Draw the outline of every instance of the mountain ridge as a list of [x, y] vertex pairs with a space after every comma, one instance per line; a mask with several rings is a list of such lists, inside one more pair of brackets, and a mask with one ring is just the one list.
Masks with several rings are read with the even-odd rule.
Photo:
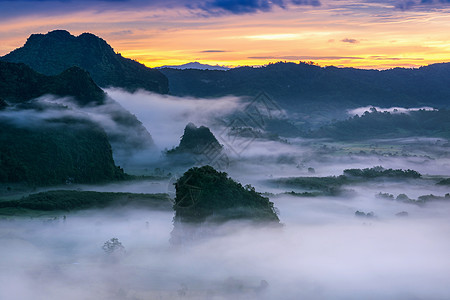
[[230, 68], [222, 66], [216, 65], [203, 64], [196, 61], [194, 62], [190, 62], [185, 64], [179, 65], [167, 65], [155, 68], [158, 69], [168, 68], [177, 69], [190, 69], [209, 70], [218, 70], [225, 71], [230, 69]]
[[122, 88], [132, 92], [139, 89], [143, 89], [154, 92], [165, 94], [168, 92], [168, 82], [166, 77], [160, 71], [149, 68], [138, 62], [124, 57], [120, 54], [115, 52], [113, 48], [104, 40], [91, 33], [84, 33], [78, 36], [71, 35], [67, 30], [55, 30], [44, 34], [32, 34], [23, 46], [14, 50], [2, 57], [0, 59], [8, 62], [25, 63], [37, 72], [47, 75], [56, 75], [74, 66], [79, 67], [89, 72], [96, 84], [102, 87], [108, 87], [112, 86]]
[[[306, 63], [286, 63], [280, 62], [257, 68], [251, 67], [244, 67], [234, 68], [227, 71], [201, 70], [181, 70], [164, 68], [160, 70], [169, 78], [171, 95], [180, 96], [186, 96], [211, 98], [231, 95], [252, 97], [263, 91], [269, 93], [282, 107], [291, 108], [314, 109], [315, 106], [321, 106], [325, 103], [332, 108], [349, 107], [359, 107], [369, 105], [383, 105], [412, 107], [425, 106], [448, 106], [450, 95], [450, 63], [443, 63], [431, 65], [417, 69], [408, 69], [398, 68], [381, 71], [350, 68], [322, 67]], [[301, 106], [308, 103], [309, 107]]]
[[77, 67], [72, 67], [63, 71], [57, 75], [49, 76], [38, 73], [23, 63], [13, 63], [0, 61], [0, 98], [7, 102], [19, 103], [39, 97], [46, 94], [52, 94], [58, 96], [73, 96], [78, 105], [101, 104], [104, 102], [106, 94], [94, 82], [87, 72]]

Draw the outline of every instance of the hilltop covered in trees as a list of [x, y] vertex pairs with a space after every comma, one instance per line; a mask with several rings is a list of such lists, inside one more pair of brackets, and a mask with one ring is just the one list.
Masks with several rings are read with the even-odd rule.
[[0, 110], [6, 107], [7, 107], [7, 103], [2, 99], [0, 97]]
[[340, 140], [363, 140], [379, 138], [397, 138], [415, 136], [437, 137], [450, 138], [450, 110], [444, 109], [430, 111], [426, 110], [411, 111], [407, 113], [400, 113], [380, 112], [373, 108], [371, 112], [367, 112], [360, 116], [356, 115], [344, 121], [339, 121], [323, 126], [317, 130], [311, 132], [305, 135], [312, 138], [328, 138]]
[[373, 178], [383, 177], [398, 178], [420, 178], [421, 174], [417, 171], [408, 169], [409, 170], [395, 169], [386, 169], [380, 166], [377, 166], [372, 168], [358, 169], [347, 169], [343, 171], [344, 175], [352, 177]]
[[294, 109], [299, 112], [306, 110], [321, 110], [368, 106], [366, 105], [415, 107], [426, 106], [448, 107], [450, 95], [450, 63], [435, 64], [417, 69], [398, 68], [382, 71], [350, 68], [322, 67], [308, 63], [286, 63], [280, 62], [261, 67], [242, 67], [231, 69], [227, 71], [209, 70], [181, 70], [165, 68], [161, 70], [169, 79], [171, 93], [178, 96], [217, 97], [231, 94], [241, 96], [254, 96], [261, 91], [266, 91], [281, 105], [285, 108]]
[[262, 196], [256, 192], [254, 188], [248, 185], [244, 186], [228, 177], [227, 173], [223, 172], [219, 172], [210, 166], [204, 166], [200, 168], [195, 167], [188, 170], [175, 184], [176, 190], [176, 195], [174, 207], [176, 213], [175, 218], [176, 222], [198, 223], [207, 221], [220, 222], [236, 219], [241, 219], [261, 222], [280, 223], [274, 208], [273, 203], [267, 198]]
[[[152, 137], [137, 118], [110, 99], [106, 99], [106, 94], [96, 85], [87, 72], [77, 67], [71, 67], [55, 77], [39, 74], [26, 65], [0, 61], [0, 123], [2, 130], [0, 137], [0, 182], [9, 183], [26, 183], [32, 185], [61, 184], [67, 182], [90, 183], [121, 179], [125, 176], [122, 170], [115, 166], [112, 155], [111, 143], [114, 149], [131, 153], [137, 149], [150, 149], [154, 146]], [[74, 110], [67, 105], [50, 101], [36, 100], [35, 98], [48, 94], [72, 98], [79, 108]], [[84, 112], [86, 108], [101, 107], [97, 113], [103, 113], [113, 126], [109, 126], [89, 120], [89, 114]]]
[[48, 76], [38, 73], [24, 64], [18, 63], [10, 63], [0, 61], [0, 97], [5, 101], [12, 103], [18, 103], [23, 102], [48, 94], [59, 96], [72, 96], [79, 105], [96, 104], [103, 104], [105, 97], [105, 93], [96, 85], [87, 72], [77, 67], [72, 67], [62, 71], [58, 75]]
[[111, 146], [103, 129], [90, 121], [70, 118], [52, 120], [45, 123], [28, 126], [17, 126], [7, 119], [0, 118], [0, 123], [2, 130], [0, 137], [0, 182], [9, 183], [26, 183], [32, 185], [44, 185], [74, 183], [92, 183], [126, 178], [123, 170], [116, 166], [113, 160]]
[[322, 177], [293, 177], [281, 178], [267, 181], [273, 184], [290, 188], [296, 188], [314, 192], [305, 192], [301, 193], [292, 191], [289, 194], [296, 196], [318, 196], [322, 195], [335, 196], [347, 192], [343, 187], [346, 185], [362, 183], [374, 180], [386, 178], [398, 180], [416, 179], [421, 177], [420, 173], [414, 170], [390, 169], [392, 168], [386, 169], [380, 166], [374, 166], [376, 167], [361, 169], [346, 169], [343, 171], [343, 175]]
[[211, 147], [220, 151], [222, 147], [208, 127], [203, 126], [197, 127], [194, 123], [190, 123], [185, 127], [183, 136], [181, 138], [179, 146], [166, 152], [169, 154], [192, 154], [197, 155], [201, 154], [207, 147]]
[[125, 206], [134, 205], [138, 207], [148, 207], [152, 209], [156, 209], [169, 211], [172, 209], [167, 194], [144, 194], [122, 193], [104, 192], [84, 191], [62, 190], [56, 190], [32, 194], [17, 200], [0, 201], [0, 214], [19, 214], [22, 212], [26, 214], [29, 211], [44, 211], [48, 212], [55, 211], [70, 211], [84, 209], [99, 208], [103, 208], [111, 206]]

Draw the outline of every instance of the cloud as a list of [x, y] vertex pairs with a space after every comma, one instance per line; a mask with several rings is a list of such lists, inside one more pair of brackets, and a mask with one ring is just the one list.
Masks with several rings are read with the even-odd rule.
[[359, 43], [359, 41], [355, 39], [349, 38], [345, 38], [341, 40], [341, 42], [354, 44]]
[[117, 164], [123, 166], [131, 163], [143, 156], [149, 161], [160, 154], [154, 143], [151, 135], [145, 128], [137, 118], [112, 99], [108, 98], [103, 105], [84, 107], [80, 107], [73, 102], [71, 98], [61, 98], [49, 95], [44, 95], [34, 100], [33, 105], [28, 109], [18, 109], [13, 106], [3, 111], [0, 115], [0, 119], [21, 128], [35, 128], [41, 126], [58, 126], [58, 123], [48, 121], [66, 118], [73, 118], [77, 120], [88, 120], [100, 126], [104, 130], [107, 135], [113, 151], [114, 158]]
[[267, 0], [214, 0], [212, 1], [207, 1], [205, 4], [201, 4], [198, 6], [206, 11], [214, 13], [221, 12], [230, 12], [234, 14], [253, 13], [259, 11], [270, 11], [274, 5], [283, 6], [282, 2], [278, 1], [272, 3]]
[[[352, 199], [342, 198], [299, 198], [285, 196], [273, 199], [285, 225], [282, 230], [251, 226], [243, 222], [225, 224], [219, 227], [201, 227], [199, 231], [215, 230], [218, 234], [202, 240], [196, 240], [180, 247], [171, 247], [168, 240], [173, 226], [173, 213], [127, 208], [84, 211], [73, 213], [64, 212], [65, 220], [61, 215], [55, 220], [40, 218], [0, 219], [1, 260], [0, 279], [4, 284], [0, 292], [0, 299], [177, 299], [182, 298], [219, 299], [363, 299], [369, 295], [371, 299], [445, 299], [450, 289], [447, 283], [450, 265], [447, 258], [450, 245], [447, 234], [450, 229], [448, 221], [449, 206], [444, 203], [423, 207], [380, 200], [360, 189], [363, 196]], [[113, 259], [102, 250], [103, 243], [113, 237], [118, 238], [127, 251]], [[363, 220], [353, 217], [356, 209], [375, 211], [379, 219]], [[394, 214], [405, 209], [411, 215], [407, 218], [396, 218]], [[268, 282], [268, 288], [259, 290], [261, 280]], [[129, 186], [123, 185], [121, 191], [129, 191]], [[179, 296], [183, 287], [186, 297]], [[156, 185], [148, 184], [148, 190]]]
[[431, 107], [408, 108], [398, 107], [382, 108], [374, 106], [367, 106], [365, 107], [361, 107], [353, 109], [347, 110], [348, 114], [353, 116], [356, 115], [360, 116], [364, 114], [365, 112], [369, 112], [374, 109], [379, 112], [387, 112], [395, 114], [406, 113], [408, 113], [412, 111], [425, 110], [430, 111], [434, 111], [435, 109]]
[[420, 11], [432, 9], [441, 9], [446, 7], [450, 4], [450, 0], [377, 0], [374, 2], [378, 3], [387, 4], [403, 11], [410, 10], [415, 10]]
[[[396, 3], [395, 7], [402, 10], [408, 10], [414, 7], [417, 3], [415, 1], [409, 0], [405, 0], [407, 1], [400, 1], [397, 3]], [[427, 1], [425, 2], [433, 2], [431, 1], [425, 0]], [[421, 3], [425, 3], [424, 1]]]
[[204, 50], [200, 52], [203, 53], [220, 53], [227, 52], [229, 51], [223, 50]]
[[[17, 1], [5, 0], [0, 0], [0, 15], [8, 16], [8, 14], [19, 15], [40, 13], [49, 14], [61, 13], [68, 10], [73, 12], [92, 9], [101, 11], [108, 10], [126, 10], [143, 8], [154, 9], [160, 8], [164, 9], [183, 8], [190, 10], [198, 10], [208, 13], [205, 15], [240, 14], [253, 13], [270, 11], [276, 7], [287, 9], [289, 4], [296, 6], [306, 5], [313, 6], [321, 6], [320, 0], [198, 0], [194, 1], [188, 0], [182, 0], [178, 1], [172, 0], [155, 0], [151, 1], [139, 0], [82, 0], [78, 1], [70, 0], [21, 0]], [[22, 3], [26, 3], [25, 7]]]
[[347, 60], [345, 59], [359, 60], [364, 59], [363, 57], [345, 56], [250, 56], [252, 57], [248, 57], [248, 59], [267, 59], [288, 60]]
[[134, 32], [131, 30], [124, 30], [120, 31], [112, 32], [109, 34], [117, 36], [132, 35]]
[[317, 6], [321, 6], [321, 2], [318, 0], [292, 0], [293, 4], [298, 5], [302, 5]]
[[302, 36], [300, 34], [286, 33], [281, 33], [277, 34], [262, 34], [245, 36], [245, 38], [252, 40], [293, 40], [297, 39]]
[[386, 61], [393, 60], [397, 61], [402, 60], [412, 60], [421, 61], [425, 59], [423, 58], [405, 58], [393, 57], [375, 56], [371, 56], [368, 58], [375, 60], [388, 60]]
[[168, 148], [178, 145], [180, 138], [183, 133], [184, 128], [189, 122], [193, 122], [198, 126], [202, 125], [211, 126], [217, 118], [240, 109], [242, 105], [239, 98], [233, 97], [226, 97], [214, 99], [208, 99], [184, 98], [162, 95], [141, 91], [131, 94], [119, 89], [112, 88], [106, 90], [109, 96], [120, 104], [126, 109], [137, 116], [151, 134], [157, 146], [161, 149]]

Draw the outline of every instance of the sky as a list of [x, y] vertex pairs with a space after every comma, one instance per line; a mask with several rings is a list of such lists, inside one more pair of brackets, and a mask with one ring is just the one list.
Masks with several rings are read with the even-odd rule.
[[32, 33], [45, 33], [57, 29], [65, 29], [76, 35], [86, 32], [90, 32], [104, 39], [118, 52], [125, 56], [139, 61], [150, 67], [182, 64], [195, 61], [207, 64], [228, 66], [261, 65], [279, 61], [311, 61], [322, 66], [332, 65], [350, 67], [384, 69], [395, 67], [417, 67], [433, 63], [450, 61], [450, 0], [230, 0], [79, 0], [0, 0], [0, 55], [4, 55], [23, 45]]

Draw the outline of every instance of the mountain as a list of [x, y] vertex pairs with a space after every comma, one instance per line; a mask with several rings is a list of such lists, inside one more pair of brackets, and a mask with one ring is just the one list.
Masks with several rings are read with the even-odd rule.
[[2, 129], [0, 136], [0, 183], [24, 183], [35, 186], [71, 183], [93, 183], [121, 179], [126, 176], [121, 168], [116, 167], [112, 155], [111, 146], [103, 129], [94, 123], [87, 120], [68, 118], [56, 118], [40, 123], [23, 121], [19, 122], [18, 118], [9, 118], [3, 113], [0, 117], [0, 125]]
[[324, 114], [340, 111], [345, 115], [345, 109], [373, 105], [388, 107], [394, 106], [415, 107], [427, 106], [448, 107], [450, 103], [450, 63], [435, 64], [417, 69], [408, 69], [398, 68], [382, 71], [350, 68], [322, 67], [305, 63], [283, 63], [279, 62], [260, 67], [244, 67], [234, 68], [227, 71], [186, 69], [182, 70], [166, 68], [160, 70], [169, 78], [170, 92], [174, 95], [213, 98], [227, 95], [248, 96], [253, 97], [263, 91], [267, 92], [279, 105], [293, 113], [309, 115], [315, 111], [318, 117]]
[[219, 143], [209, 128], [203, 126], [197, 127], [194, 123], [190, 123], [184, 128], [184, 133], [181, 139], [179, 146], [167, 152], [169, 154], [184, 154], [182, 153], [198, 155], [203, 153], [207, 147], [211, 147], [211, 149], [216, 149], [220, 151], [223, 147]]
[[40, 74], [24, 64], [11, 63], [0, 61], [0, 98], [7, 102], [16, 103], [27, 101], [41, 96], [47, 94], [51, 94], [59, 96], [72, 96], [79, 105], [96, 104], [103, 104], [105, 97], [105, 93], [96, 85], [87, 72], [77, 67], [72, 67], [54, 76], [48, 76]]
[[[72, 67], [56, 76], [46, 76], [36, 72], [24, 64], [11, 63], [0, 61], [0, 103], [0, 118], [12, 113], [18, 114], [27, 113], [32, 117], [27, 122], [33, 124], [34, 129], [42, 132], [18, 131], [19, 136], [28, 140], [42, 133], [44, 141], [51, 144], [52, 140], [46, 140], [46, 129], [41, 122], [41, 117], [70, 115], [74, 120], [74, 127], [79, 123], [90, 122], [94, 131], [101, 126], [102, 133], [106, 132], [108, 148], [101, 150], [107, 152], [113, 147], [115, 157], [123, 166], [136, 152], [153, 151], [155, 146], [151, 135], [137, 118], [105, 94], [90, 77], [89, 73], [77, 67]], [[68, 102], [58, 103], [59, 99], [53, 99], [56, 101], [32, 101], [36, 98], [48, 94], [64, 97], [71, 96], [78, 105], [73, 106]], [[8, 130], [16, 131], [12, 126], [2, 124], [7, 127], [2, 127], [1, 142], [7, 145], [19, 141], [12, 135], [7, 135]], [[78, 138], [82, 140], [86, 138], [94, 143], [101, 142], [102, 136], [95, 141], [95, 132], [89, 132], [88, 128], [76, 133], [81, 136], [82, 132], [86, 136]], [[68, 135], [69, 143], [74, 133], [70, 131], [66, 132], [60, 132], [55, 128], [49, 136], [63, 136]], [[38, 152], [33, 152], [36, 145], [29, 145], [24, 148], [19, 148], [24, 152], [29, 152], [35, 157]], [[33, 160], [25, 160], [18, 158], [16, 159], [28, 169], [34, 164]], [[78, 149], [84, 145], [75, 145], [72, 149]], [[58, 126], [59, 130], [66, 130], [67, 128]], [[98, 180], [110, 177], [98, 176]], [[60, 164], [65, 165], [61, 160]]]
[[200, 164], [209, 164], [223, 156], [223, 146], [218, 141], [208, 127], [202, 126], [198, 127], [192, 123], [188, 123], [184, 130], [184, 133], [180, 141], [179, 146], [165, 152], [167, 160], [166, 163], [168, 163], [170, 167], [181, 168], [181, 170], [185, 170], [190, 167]]
[[133, 60], [122, 57], [119, 53], [115, 53], [114, 49], [102, 39], [90, 33], [84, 33], [78, 36], [74, 36], [64, 30], [56, 30], [45, 34], [34, 34], [30, 36], [24, 46], [15, 50], [1, 58], [2, 61], [21, 63], [25, 63], [37, 72], [47, 75], [56, 75], [74, 66], [81, 68], [89, 72], [95, 82], [102, 87], [119, 87], [130, 91], [134, 91], [138, 89], [143, 89], [163, 94], [168, 92], [168, 83], [167, 79], [160, 71], [149, 68]]
[[158, 69], [167, 68], [168, 68], [184, 70], [185, 69], [189, 69], [208, 70], [218, 70], [225, 71], [230, 69], [230, 68], [222, 66], [216, 65], [215, 66], [206, 64], [202, 64], [198, 62], [191, 62], [186, 64], [178, 65], [168, 65], [156, 68]]
[[0, 97], [0, 110], [8, 106], [6, 102], [2, 99]]
[[325, 125], [305, 135], [305, 137], [314, 138], [327, 138], [337, 140], [350, 141], [388, 138], [390, 139], [394, 138], [417, 137], [424, 136], [429, 137], [450, 138], [450, 110], [443, 109], [430, 111], [425, 110], [413, 111], [406, 113], [399, 113], [379, 112], [374, 109], [371, 113], [367, 112], [361, 116], [357, 115], [346, 120], [335, 122], [331, 124]]
[[175, 211], [175, 222], [199, 223], [207, 221], [220, 222], [224, 222], [237, 219], [245, 219], [257, 222], [273, 222], [278, 224], [279, 220], [272, 203], [266, 198], [257, 193], [254, 188], [249, 185], [244, 187], [239, 183], [228, 177], [227, 173], [223, 172], [219, 172], [210, 166], [204, 166], [200, 168], [195, 167], [188, 170], [175, 184], [176, 191], [176, 195], [174, 207]]

